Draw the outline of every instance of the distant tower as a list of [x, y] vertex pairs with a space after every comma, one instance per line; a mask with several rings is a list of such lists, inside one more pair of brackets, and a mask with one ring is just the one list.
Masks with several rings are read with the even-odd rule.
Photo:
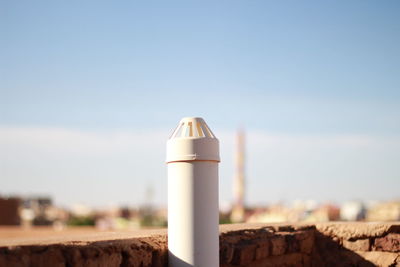
[[245, 135], [243, 130], [239, 130], [237, 134], [236, 153], [235, 159], [236, 167], [234, 179], [234, 201], [232, 209], [231, 217], [231, 221], [235, 223], [239, 223], [244, 221], [244, 206], [245, 176], [245, 172], [244, 168], [245, 162]]

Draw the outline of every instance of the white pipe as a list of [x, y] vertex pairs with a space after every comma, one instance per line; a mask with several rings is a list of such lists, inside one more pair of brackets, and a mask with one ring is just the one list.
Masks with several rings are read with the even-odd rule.
[[219, 236], [218, 223], [219, 219], [218, 196], [218, 172], [219, 152], [219, 143], [202, 118], [184, 118], [167, 143], [168, 183], [168, 233], [169, 267], [187, 267], [191, 266], [202, 267], [219, 267]]

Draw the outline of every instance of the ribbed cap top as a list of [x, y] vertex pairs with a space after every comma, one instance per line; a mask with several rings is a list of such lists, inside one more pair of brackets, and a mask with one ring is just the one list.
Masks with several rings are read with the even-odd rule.
[[179, 123], [167, 142], [167, 163], [178, 161], [202, 161], [200, 160], [220, 161], [219, 154], [219, 142], [204, 120], [198, 117], [184, 117]]

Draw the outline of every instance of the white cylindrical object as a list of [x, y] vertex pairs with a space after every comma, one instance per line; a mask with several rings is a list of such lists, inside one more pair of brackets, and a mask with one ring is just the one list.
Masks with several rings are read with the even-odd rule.
[[202, 267], [219, 267], [219, 237], [218, 176], [219, 150], [219, 142], [203, 120], [199, 118], [183, 118], [167, 143], [168, 185], [168, 235], [169, 267], [187, 267], [191, 266]]

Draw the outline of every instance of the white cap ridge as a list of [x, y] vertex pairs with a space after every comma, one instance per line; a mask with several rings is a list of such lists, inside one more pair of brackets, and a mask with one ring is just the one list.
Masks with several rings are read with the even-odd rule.
[[179, 123], [178, 127], [176, 128], [167, 142], [167, 163], [181, 161], [215, 161], [220, 162], [219, 151], [219, 141], [202, 118], [196, 117], [184, 117]]

